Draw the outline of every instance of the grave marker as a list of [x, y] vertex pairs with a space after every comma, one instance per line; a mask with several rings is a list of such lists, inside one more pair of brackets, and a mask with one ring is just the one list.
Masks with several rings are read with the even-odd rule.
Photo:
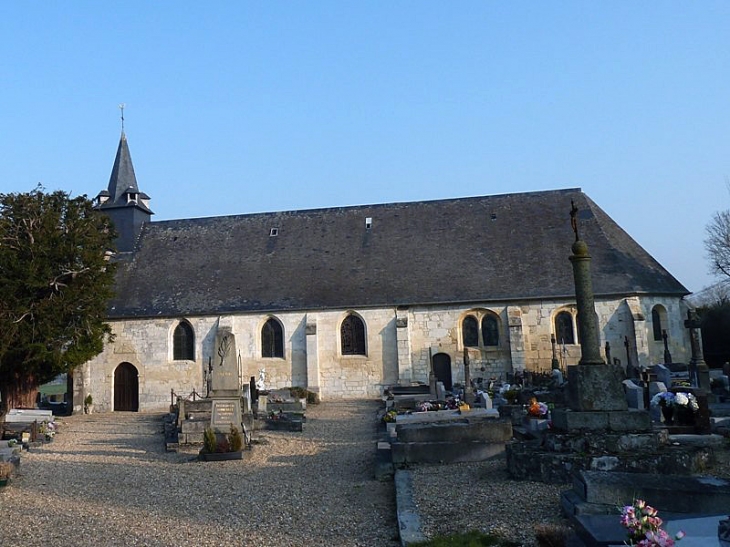
[[242, 431], [241, 390], [235, 338], [229, 327], [219, 327], [216, 333], [210, 364], [210, 382], [211, 390], [209, 395], [212, 400], [211, 417], [211, 428], [218, 434], [228, 434], [232, 425]]

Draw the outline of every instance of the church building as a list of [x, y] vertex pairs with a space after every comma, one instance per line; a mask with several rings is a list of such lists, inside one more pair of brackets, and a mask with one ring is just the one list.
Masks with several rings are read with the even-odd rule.
[[241, 383], [263, 372], [267, 389], [300, 386], [319, 394], [321, 400], [380, 397], [385, 386], [428, 382], [430, 369], [447, 388], [464, 380], [463, 358], [468, 353], [472, 378], [504, 378], [521, 370], [548, 372], [555, 358], [563, 370], [580, 359], [575, 296], [570, 257], [574, 235], [570, 220], [571, 200], [577, 207], [581, 238], [588, 243], [602, 348], [608, 344], [612, 361], [636, 368], [663, 362], [666, 348], [677, 362], [689, 362], [689, 336], [683, 324], [688, 306], [683, 299], [689, 292], [579, 188], [403, 203], [393, 203], [162, 221], [151, 221], [150, 199], [138, 186], [126, 138], [122, 133], [108, 186], [96, 199], [96, 208], [112, 217], [118, 232], [116, 293], [107, 310], [114, 336], [102, 353], [74, 372], [74, 410], [80, 410], [84, 396], [91, 393], [96, 408], [103, 411], [164, 410], [171, 403], [171, 394], [205, 393], [206, 374], [213, 359], [215, 334], [222, 329], [235, 335]]

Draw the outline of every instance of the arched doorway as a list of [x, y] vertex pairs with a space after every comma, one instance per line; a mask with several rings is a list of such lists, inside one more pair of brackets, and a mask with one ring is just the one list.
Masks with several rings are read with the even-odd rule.
[[139, 407], [139, 389], [138, 370], [130, 363], [124, 362], [117, 367], [114, 374], [114, 411], [138, 411]]
[[452, 382], [451, 359], [449, 355], [444, 353], [438, 353], [433, 356], [433, 369], [436, 380], [442, 382], [446, 391], [451, 391], [453, 386]]

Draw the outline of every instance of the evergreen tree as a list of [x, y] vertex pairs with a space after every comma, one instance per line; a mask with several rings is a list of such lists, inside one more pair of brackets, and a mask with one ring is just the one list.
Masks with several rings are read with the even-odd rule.
[[1, 409], [34, 406], [38, 386], [87, 361], [102, 351], [104, 340], [112, 331], [105, 322], [107, 302], [113, 294], [114, 264], [108, 261], [108, 251], [113, 247], [114, 231], [109, 218], [93, 209], [91, 201], [85, 196], [73, 198], [62, 190], [46, 194], [40, 186], [30, 193], [0, 194], [0, 381]]

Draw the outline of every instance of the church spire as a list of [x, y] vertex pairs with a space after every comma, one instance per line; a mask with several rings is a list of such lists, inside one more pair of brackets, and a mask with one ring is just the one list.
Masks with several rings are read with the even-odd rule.
[[124, 129], [124, 105], [120, 104], [122, 129], [114, 163], [107, 189], [100, 192], [95, 201], [95, 208], [108, 214], [113, 221], [118, 232], [117, 245], [117, 250], [121, 252], [131, 251], [143, 225], [151, 220], [152, 212], [149, 208], [149, 196], [139, 190]]
[[119, 206], [125, 206], [129, 204], [131, 200], [139, 201], [138, 198], [139, 191], [126, 136], [123, 130], [122, 131], [113, 167], [108, 186], [109, 200], [102, 205], [102, 207]]

